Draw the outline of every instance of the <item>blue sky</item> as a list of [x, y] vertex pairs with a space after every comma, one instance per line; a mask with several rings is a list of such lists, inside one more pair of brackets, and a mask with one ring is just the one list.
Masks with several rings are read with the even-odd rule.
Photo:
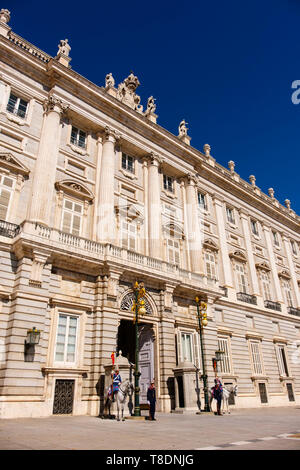
[[138, 77], [141, 84], [137, 91], [144, 106], [149, 95], [156, 97], [158, 124], [177, 135], [179, 122], [184, 118], [188, 123], [191, 145], [201, 151], [205, 143], [211, 144], [211, 153], [219, 163], [226, 167], [229, 160], [235, 161], [237, 173], [247, 181], [250, 174], [255, 174], [257, 184], [266, 194], [269, 187], [274, 187], [276, 198], [283, 204], [286, 198], [290, 199], [292, 208], [300, 215], [299, 177], [300, 161], [300, 104], [296, 105], [292, 102], [292, 83], [300, 78], [300, 0], [253, 0], [248, 2], [232, 1], [151, 1], [109, 2], [88, 0], [81, 3], [68, 0], [45, 2], [35, 1], [5, 0], [1, 7], [11, 10], [10, 25], [15, 32], [55, 57], [59, 40], [68, 38], [71, 46], [72, 68], [101, 87], [108, 72], [112, 72], [117, 84], [127, 77], [131, 69]]

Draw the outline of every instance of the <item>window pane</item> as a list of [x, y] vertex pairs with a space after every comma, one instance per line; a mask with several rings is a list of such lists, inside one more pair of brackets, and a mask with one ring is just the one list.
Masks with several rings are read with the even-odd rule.
[[27, 106], [27, 102], [21, 99], [20, 100], [20, 101], [17, 113], [20, 117], [24, 118], [26, 115]]
[[18, 97], [16, 96], [11, 93], [8, 101], [7, 108], [8, 111], [13, 113], [15, 109]]

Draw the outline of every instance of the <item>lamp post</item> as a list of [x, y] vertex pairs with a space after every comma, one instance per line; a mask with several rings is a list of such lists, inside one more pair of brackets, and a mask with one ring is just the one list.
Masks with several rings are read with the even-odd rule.
[[136, 417], [141, 416], [140, 403], [140, 396], [139, 379], [141, 374], [139, 371], [139, 338], [138, 331], [139, 315], [143, 315], [146, 313], [144, 296], [146, 292], [145, 290], [144, 283], [140, 283], [136, 282], [133, 287], [135, 298], [132, 309], [134, 313], [135, 333], [135, 370], [134, 374], [135, 378], [135, 392], [134, 415]]
[[203, 379], [204, 397], [204, 401], [205, 403], [204, 408], [204, 412], [210, 412], [209, 404], [208, 391], [207, 381], [207, 377], [205, 365], [204, 351], [203, 342], [203, 328], [208, 325], [207, 316], [207, 305], [205, 302], [201, 301], [199, 297], [196, 297], [195, 299], [197, 307], [197, 314], [199, 326], [199, 330], [201, 350], [202, 364], [203, 369], [201, 378]]
[[215, 376], [217, 377], [218, 370], [217, 365], [218, 362], [221, 361], [222, 357], [221, 357], [223, 353], [225, 352], [221, 350], [217, 350], [216, 352], [215, 350], [215, 356], [216, 357], [212, 358], [214, 373], [215, 371]]

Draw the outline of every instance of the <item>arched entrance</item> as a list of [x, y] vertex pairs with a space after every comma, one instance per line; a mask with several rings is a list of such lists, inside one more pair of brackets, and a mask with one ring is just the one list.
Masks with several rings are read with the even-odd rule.
[[[139, 384], [140, 386], [140, 403], [143, 404], [147, 403], [147, 390], [150, 384], [151, 379], [154, 377], [154, 336], [152, 324], [144, 323], [139, 323], [139, 369], [141, 373]], [[135, 362], [135, 329], [133, 321], [121, 319], [118, 332], [117, 350], [121, 350], [123, 356], [128, 358], [128, 359], [133, 365]]]

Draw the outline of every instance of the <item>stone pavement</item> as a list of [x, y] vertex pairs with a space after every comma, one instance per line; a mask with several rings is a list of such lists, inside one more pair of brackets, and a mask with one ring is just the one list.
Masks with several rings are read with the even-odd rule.
[[157, 413], [157, 422], [128, 420], [121, 422], [114, 420], [104, 420], [97, 417], [83, 416], [53, 416], [45, 418], [24, 418], [7, 420], [3, 418], [0, 422], [0, 450], [7, 450], [110, 450], [190, 450], [288, 450], [300, 450], [300, 406], [292, 407], [248, 409], [232, 410], [231, 414], [222, 416], [193, 414], [189, 415]]

